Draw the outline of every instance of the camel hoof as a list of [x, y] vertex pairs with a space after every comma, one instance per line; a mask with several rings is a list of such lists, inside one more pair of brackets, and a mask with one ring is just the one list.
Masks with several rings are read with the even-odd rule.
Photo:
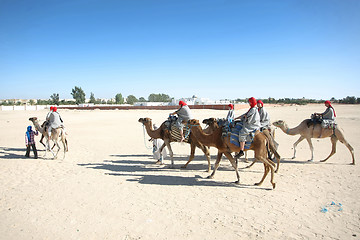
[[211, 175], [210, 175], [206, 178], [209, 179], [213, 179], [215, 177]]
[[259, 186], [263, 183], [258, 182], [260, 183], [256, 183], [253, 185], [258, 186]]
[[293, 159], [297, 158], [295, 157], [295, 156], [291, 158]]
[[275, 189], [276, 185], [276, 183], [272, 183], [273, 189]]
[[187, 169], [185, 168], [188, 166], [184, 165], [180, 167], [183, 169]]
[[353, 163], [350, 163], [350, 165], [355, 165], [354, 161]]
[[240, 184], [240, 180], [236, 180], [238, 181], [235, 181], [235, 184], [239, 185]]
[[311, 160], [309, 160], [307, 161], [311, 163], [315, 161], [313, 159], [309, 159]]

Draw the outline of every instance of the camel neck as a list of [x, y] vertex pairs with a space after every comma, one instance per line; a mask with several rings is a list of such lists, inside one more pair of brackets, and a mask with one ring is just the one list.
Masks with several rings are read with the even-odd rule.
[[216, 129], [214, 129], [212, 133], [208, 134], [203, 131], [200, 126], [192, 126], [191, 129], [192, 134], [194, 135], [199, 142], [207, 146], [212, 146], [216, 147], [216, 141], [213, 140], [218, 138], [221, 137], [221, 130], [220, 128]]
[[37, 130], [42, 133], [44, 133], [44, 129], [39, 125], [38, 121], [35, 121], [33, 122], [36, 129]]
[[144, 125], [148, 135], [152, 138], [159, 138], [162, 136], [160, 135], [161, 129], [159, 128], [155, 130], [152, 129], [151, 124], [151, 123], [149, 124], [142, 124]]

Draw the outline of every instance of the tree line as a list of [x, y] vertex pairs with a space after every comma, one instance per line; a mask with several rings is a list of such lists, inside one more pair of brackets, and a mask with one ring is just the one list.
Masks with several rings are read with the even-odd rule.
[[[106, 101], [99, 98], [95, 98], [95, 96], [93, 92], [90, 93], [89, 103], [98, 104], [123, 104], [127, 103], [132, 105], [137, 102], [171, 102], [173, 98], [166, 94], [162, 93], [158, 94], [151, 93], [146, 100], [144, 97], [137, 98], [135, 95], [129, 95], [125, 97], [120, 93], [116, 94], [114, 98]], [[74, 101], [60, 100], [60, 95], [57, 93], [53, 93], [48, 100], [39, 99], [35, 102], [34, 100], [30, 100], [29, 103], [31, 105], [65, 105], [82, 104], [86, 102], [86, 95], [81, 87], [75, 86], [71, 91]], [[299, 98], [283, 98], [277, 99], [269, 97], [270, 98], [261, 99], [264, 103], [279, 104], [294, 104], [303, 105], [311, 103], [322, 103], [326, 100], [322, 100]], [[360, 104], [360, 98], [353, 96], [348, 96], [342, 99], [336, 99], [333, 97], [329, 100], [333, 103], [352, 104]], [[0, 103], [0, 105], [21, 105], [21, 102], [15, 102], [12, 100], [8, 100]], [[236, 103], [247, 102], [247, 98], [243, 99], [239, 99], [231, 100], [232, 103]]]

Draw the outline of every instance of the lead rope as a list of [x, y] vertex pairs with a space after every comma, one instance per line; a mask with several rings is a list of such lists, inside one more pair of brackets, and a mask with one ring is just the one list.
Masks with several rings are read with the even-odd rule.
[[152, 147], [148, 147], [146, 143], [145, 134], [145, 127], [143, 123], [143, 132], [144, 144], [147, 149], [152, 149]]
[[191, 131], [191, 127], [189, 128], [187, 124], [186, 126], [186, 130], [188, 130], [188, 131], [184, 137], [186, 141], [186, 139], [187, 139]]

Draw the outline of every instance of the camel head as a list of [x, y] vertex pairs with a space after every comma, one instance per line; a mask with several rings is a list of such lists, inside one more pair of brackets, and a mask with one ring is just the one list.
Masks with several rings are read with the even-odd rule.
[[285, 126], [285, 122], [283, 120], [280, 120], [273, 122], [273, 125], [276, 127], [281, 127]]
[[218, 122], [216, 118], [207, 118], [209, 119], [205, 119], [204, 118], [203, 123], [209, 126], [210, 127], [215, 128], [219, 128], [219, 126]]
[[209, 119], [205, 119], [201, 122], [207, 125], [211, 125], [217, 122], [216, 118], [207, 118]]
[[147, 124], [151, 125], [152, 121], [150, 118], [141, 118], [137, 121], [145, 125], [146, 124]]
[[200, 126], [199, 120], [195, 119], [190, 119], [190, 121], [189, 119], [187, 123], [190, 125], [195, 126]]
[[32, 121], [33, 123], [37, 122], [37, 117], [33, 117], [28, 119], [30, 120], [28, 121]]

